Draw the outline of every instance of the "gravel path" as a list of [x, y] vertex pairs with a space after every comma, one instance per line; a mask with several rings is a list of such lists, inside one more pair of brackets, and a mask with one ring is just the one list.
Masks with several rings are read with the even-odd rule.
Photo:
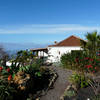
[[41, 97], [41, 99], [39, 100], [60, 100], [60, 96], [64, 93], [64, 91], [69, 83], [68, 82], [68, 77], [73, 73], [71, 71], [63, 69], [64, 68], [58, 67], [50, 66], [50, 68], [56, 71], [58, 75], [58, 77], [54, 85], [54, 88], [48, 91], [46, 95]]

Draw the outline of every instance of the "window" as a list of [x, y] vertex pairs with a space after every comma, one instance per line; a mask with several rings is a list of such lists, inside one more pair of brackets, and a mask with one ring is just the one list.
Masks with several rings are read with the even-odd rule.
[[60, 51], [58, 52], [59, 54], [60, 56]]

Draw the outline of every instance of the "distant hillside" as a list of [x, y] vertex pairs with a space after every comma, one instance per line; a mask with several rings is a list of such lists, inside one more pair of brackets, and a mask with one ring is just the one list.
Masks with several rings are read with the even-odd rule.
[[0, 43], [1, 47], [2, 45], [3, 47], [8, 53], [13, 54], [14, 53], [15, 55], [16, 51], [29, 49], [36, 48], [40, 48], [47, 47], [48, 44], [42, 44], [28, 43], [23, 44], [25, 43]]

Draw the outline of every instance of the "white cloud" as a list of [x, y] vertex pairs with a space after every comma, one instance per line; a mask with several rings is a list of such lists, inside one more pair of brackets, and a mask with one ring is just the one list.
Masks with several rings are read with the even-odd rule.
[[0, 26], [0, 34], [21, 34], [22, 33], [29, 34], [27, 33], [32, 34], [36, 34], [34, 33], [38, 34], [36, 33], [43, 34], [59, 34], [57, 33], [61, 34], [67, 32], [65, 33], [70, 32], [75, 33], [73, 32], [77, 33], [78, 32], [79, 33], [90, 32], [95, 30], [100, 31], [100, 26], [86, 26], [75, 24], [33, 24], [29, 25], [23, 25], [15, 26], [17, 25], [13, 26], [15, 25], [11, 26], [2, 26], [4, 27]]

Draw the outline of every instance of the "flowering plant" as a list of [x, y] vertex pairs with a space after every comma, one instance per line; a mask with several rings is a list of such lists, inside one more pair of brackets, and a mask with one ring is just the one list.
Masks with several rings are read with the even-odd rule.
[[3, 69], [3, 67], [0, 67], [0, 73]]
[[78, 68], [83, 70], [87, 72], [93, 72], [93, 73], [97, 72], [97, 70], [99, 67], [100, 63], [100, 59], [96, 58], [95, 59], [87, 56], [87, 57], [82, 56], [80, 57], [75, 58], [75, 61], [76, 65]]
[[8, 68], [1, 66], [0, 69], [0, 79], [1, 77], [1, 76], [5, 78], [7, 78], [7, 79], [9, 82], [12, 78], [13, 72], [8, 66]]

